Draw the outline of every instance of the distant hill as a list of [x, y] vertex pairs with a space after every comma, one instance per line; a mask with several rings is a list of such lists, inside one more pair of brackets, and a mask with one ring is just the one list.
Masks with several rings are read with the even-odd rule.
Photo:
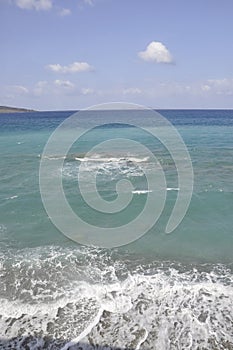
[[5, 106], [0, 106], [0, 113], [13, 113], [28, 112], [34, 112], [34, 110], [22, 108], [18, 108]]

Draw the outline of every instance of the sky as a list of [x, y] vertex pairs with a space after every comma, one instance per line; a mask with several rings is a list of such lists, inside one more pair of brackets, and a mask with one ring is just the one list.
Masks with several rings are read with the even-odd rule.
[[155, 108], [233, 108], [233, 0], [72, 0], [0, 0], [0, 105], [23, 107], [39, 110], [75, 110], [102, 103], [113, 102], [129, 102]]

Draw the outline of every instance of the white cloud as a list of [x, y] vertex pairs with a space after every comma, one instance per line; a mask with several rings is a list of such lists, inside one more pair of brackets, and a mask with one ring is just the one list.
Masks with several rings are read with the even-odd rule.
[[80, 72], [89, 71], [93, 70], [93, 67], [91, 66], [86, 62], [74, 62], [67, 66], [63, 66], [59, 64], [51, 64], [47, 66], [48, 69], [54, 72], [61, 73], [76, 73]]
[[55, 94], [66, 91], [67, 93], [75, 88], [75, 85], [71, 82], [68, 80], [61, 80], [57, 79], [52, 82], [45, 81], [41, 81], [37, 82], [34, 88], [33, 92], [35, 96], [40, 96], [46, 94]]
[[29, 90], [25, 87], [21, 85], [12, 85], [7, 87], [8, 92], [19, 95], [24, 95], [29, 93]]
[[73, 88], [74, 86], [75, 85], [68, 80], [55, 80], [54, 82], [55, 86], [66, 88]]
[[22, 9], [33, 10], [38, 10], [36, 11], [44, 10], [46, 11], [51, 9], [53, 5], [52, 2], [52, 0], [15, 0], [15, 4], [20, 8]]
[[222, 79], [211, 79], [207, 80], [209, 84], [210, 83], [211, 85], [218, 86], [224, 86], [229, 85], [229, 82], [232, 86], [233, 79], [228, 78], [224, 78]]
[[123, 90], [123, 95], [137, 95], [142, 93], [142, 90], [138, 88], [127, 88]]
[[89, 5], [93, 5], [93, 0], [84, 0], [84, 3]]
[[229, 95], [233, 95], [233, 78], [224, 78], [222, 79], [210, 79], [203, 82], [200, 87], [201, 91], [202, 91], [205, 93], [219, 95], [225, 95], [225, 96]]
[[142, 51], [138, 53], [138, 56], [142, 59], [146, 61], [154, 62], [159, 63], [172, 63], [173, 61], [173, 59], [169, 51], [166, 47], [165, 45], [160, 42], [152, 41], [147, 47], [145, 51]]
[[210, 90], [212, 88], [207, 84], [203, 84], [201, 87], [202, 92], [203, 91], [207, 91], [206, 92]]
[[59, 15], [63, 17], [66, 16], [70, 15], [71, 14], [71, 10], [66, 8], [62, 8], [59, 13]]
[[46, 88], [47, 90], [48, 82], [46, 81], [40, 81], [38, 82], [37, 82], [35, 87], [34, 90], [34, 95], [37, 96], [41, 96], [44, 92], [45, 94]]
[[233, 96], [233, 78], [224, 78], [222, 79], [211, 79], [200, 81], [193, 81], [188, 84], [183, 82], [169, 81], [171, 82], [153, 82], [153, 87], [144, 89], [142, 93], [151, 95], [172, 96], [194, 97], [212, 98], [214, 102], [217, 96]]
[[9, 103], [15, 105], [16, 105], [18, 100], [21, 101], [25, 101], [29, 95], [30, 93], [29, 89], [26, 87], [22, 85], [11, 85], [3, 86], [5, 85], [0, 85], [0, 99], [5, 102], [0, 103], [3, 105]]
[[94, 90], [91, 88], [82, 88], [81, 91], [82, 94], [85, 95], [89, 95], [94, 93]]

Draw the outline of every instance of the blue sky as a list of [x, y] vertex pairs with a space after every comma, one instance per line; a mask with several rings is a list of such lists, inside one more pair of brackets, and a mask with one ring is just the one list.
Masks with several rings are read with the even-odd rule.
[[0, 87], [0, 105], [7, 105], [32, 108], [42, 110], [73, 109], [84, 108], [94, 104], [115, 101], [133, 102], [156, 108], [233, 108], [233, 47], [232, 43], [233, 27], [233, 0], [227, 0], [92, 0], [0, 0], [0, 40], [1, 44], [0, 65], [1, 74]]

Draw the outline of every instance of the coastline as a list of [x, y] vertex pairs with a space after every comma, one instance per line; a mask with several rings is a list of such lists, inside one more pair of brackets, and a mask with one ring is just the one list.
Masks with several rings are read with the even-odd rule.
[[32, 112], [36, 112], [36, 111], [32, 109], [20, 108], [16, 107], [0, 106], [0, 113], [21, 113]]

